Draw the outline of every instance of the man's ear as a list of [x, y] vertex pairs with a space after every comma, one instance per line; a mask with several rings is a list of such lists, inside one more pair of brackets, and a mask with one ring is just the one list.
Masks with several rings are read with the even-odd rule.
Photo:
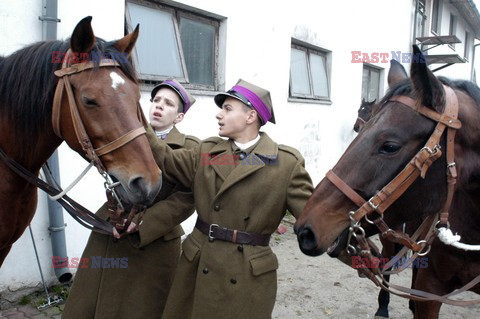
[[184, 118], [184, 115], [186, 114], [182, 113], [178, 113], [176, 118], [174, 120], [173, 124], [177, 124], [181, 122]]
[[257, 111], [253, 109], [252, 109], [248, 111], [247, 124], [251, 124], [253, 123], [259, 118], [258, 115]]

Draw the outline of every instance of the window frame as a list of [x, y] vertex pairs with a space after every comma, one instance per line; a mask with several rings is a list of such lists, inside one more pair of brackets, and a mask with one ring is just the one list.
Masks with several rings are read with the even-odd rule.
[[415, 22], [416, 26], [415, 34], [415, 38], [419, 37], [423, 37], [425, 33], [425, 26], [427, 19], [426, 0], [421, 0], [419, 1], [418, 2], [418, 7], [416, 7], [416, 14], [417, 18], [421, 19], [420, 22], [416, 20]]
[[464, 57], [467, 61], [469, 60], [470, 52], [470, 40], [471, 36], [469, 31], [465, 30], [464, 48]]
[[363, 70], [367, 69], [369, 73], [368, 74], [368, 83], [367, 92], [370, 92], [371, 75], [371, 71], [374, 70], [378, 72], [378, 86], [377, 88], [378, 96], [375, 98], [378, 102], [380, 98], [383, 94], [381, 85], [383, 76], [383, 69], [371, 64], [365, 63], [363, 63], [362, 70], [362, 83], [361, 98], [364, 99], [369, 102], [375, 100], [369, 97], [364, 97], [363, 94]]
[[[142, 0], [129, 0], [125, 2], [125, 28], [128, 32], [132, 32], [134, 27], [131, 21], [130, 13], [128, 9], [128, 3], [144, 6], [152, 10], [158, 10], [170, 13], [172, 16], [174, 30], [183, 74], [183, 78], [175, 77], [186, 88], [190, 90], [195, 90], [207, 92], [216, 92], [222, 89], [219, 84], [223, 81], [220, 78], [221, 67], [219, 59], [221, 50], [220, 45], [220, 30], [222, 22], [220, 16], [216, 17], [211, 17], [198, 11], [186, 6], [176, 7], [161, 3]], [[213, 81], [213, 85], [200, 84], [196, 83], [190, 83], [190, 80], [187, 67], [180, 35], [180, 18], [185, 18], [205, 24], [213, 25], [215, 30], [213, 48], [214, 53], [212, 57], [213, 73], [212, 71]], [[149, 86], [153, 86], [174, 76], [169, 76], [141, 73], [139, 68], [137, 52], [137, 47], [134, 47], [134, 51], [132, 55], [132, 62], [138, 73], [138, 78], [141, 84]]]
[[442, 1], [440, 0], [432, 0], [432, 6], [431, 19], [432, 17], [431, 24], [431, 31], [434, 35], [438, 35], [437, 36], [441, 34], [441, 24], [442, 18], [441, 20], [442, 10]]
[[[290, 50], [290, 55], [293, 49], [300, 50], [306, 52], [307, 61], [307, 68], [309, 85], [311, 94], [302, 94], [298, 93], [292, 94], [292, 89], [291, 63], [290, 62], [289, 90], [289, 101], [313, 103], [330, 104], [332, 103], [331, 98], [331, 51], [311, 45], [302, 41], [296, 39], [292, 39]], [[328, 96], [320, 96], [313, 94], [314, 90], [312, 78], [312, 74], [310, 60], [310, 54], [313, 54], [323, 57], [325, 60], [325, 70], [326, 74], [327, 88]]]
[[[450, 13], [449, 24], [449, 35], [456, 35], [457, 25], [457, 16], [452, 13]], [[451, 49], [455, 51], [455, 43], [450, 43], [452, 44], [448, 44], [448, 45]]]

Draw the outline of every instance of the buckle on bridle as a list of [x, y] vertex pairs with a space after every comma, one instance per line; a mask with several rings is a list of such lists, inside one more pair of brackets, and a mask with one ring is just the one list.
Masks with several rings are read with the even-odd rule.
[[369, 199], [368, 202], [368, 203], [370, 206], [372, 208], [376, 211], [379, 205], [380, 204], [374, 204], [372, 200], [373, 200], [373, 197]]
[[211, 224], [209, 227], [208, 235], [208, 239], [211, 243], [212, 242], [216, 239], [213, 235], [213, 227], [217, 227], [218, 229], [219, 225], [217, 224]]

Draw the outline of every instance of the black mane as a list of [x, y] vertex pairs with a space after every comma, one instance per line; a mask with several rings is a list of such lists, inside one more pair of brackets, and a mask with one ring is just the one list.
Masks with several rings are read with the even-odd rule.
[[[480, 106], [480, 88], [474, 83], [470, 81], [464, 80], [452, 80], [442, 76], [437, 78], [444, 84], [454, 89], [460, 90], [464, 92], [468, 95], [474, 100], [477, 107]], [[394, 96], [401, 95], [409, 96], [414, 98], [412, 84], [409, 78], [405, 80], [400, 82], [390, 88], [380, 102], [376, 112], [384, 105]]]
[[[61, 67], [61, 63], [52, 63], [53, 53], [59, 51], [64, 53], [68, 50], [70, 41], [56, 41], [38, 42], [21, 49], [6, 57], [0, 57], [0, 116], [7, 118], [12, 125], [12, 129], [27, 137], [31, 142], [35, 142], [36, 137], [51, 123], [51, 112], [55, 88], [58, 78], [52, 73]], [[103, 56], [117, 58], [120, 54], [114, 46], [115, 41], [107, 42], [97, 37], [95, 46], [92, 52], [102, 52]], [[125, 75], [137, 83], [135, 72], [131, 64], [125, 59], [116, 59]], [[97, 65], [98, 59], [93, 59]], [[92, 53], [87, 59], [91, 60]]]

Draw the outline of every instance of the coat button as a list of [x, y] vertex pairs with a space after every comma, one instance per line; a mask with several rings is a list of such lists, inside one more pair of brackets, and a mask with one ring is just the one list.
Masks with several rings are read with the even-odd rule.
[[244, 248], [243, 249], [243, 245], [239, 245], [238, 244], [237, 249], [239, 252], [243, 252]]
[[209, 271], [208, 268], [205, 267], [203, 270], [203, 272], [204, 274], [208, 274]]
[[234, 278], [230, 279], [230, 281], [232, 284], [236, 284], [237, 283], [236, 279], [232, 279]]
[[246, 155], [244, 152], [241, 152], [239, 155], [239, 159], [241, 160], [245, 159]]
[[220, 206], [221, 205], [217, 204], [214, 206], [214, 210], [218, 212], [220, 210]]

